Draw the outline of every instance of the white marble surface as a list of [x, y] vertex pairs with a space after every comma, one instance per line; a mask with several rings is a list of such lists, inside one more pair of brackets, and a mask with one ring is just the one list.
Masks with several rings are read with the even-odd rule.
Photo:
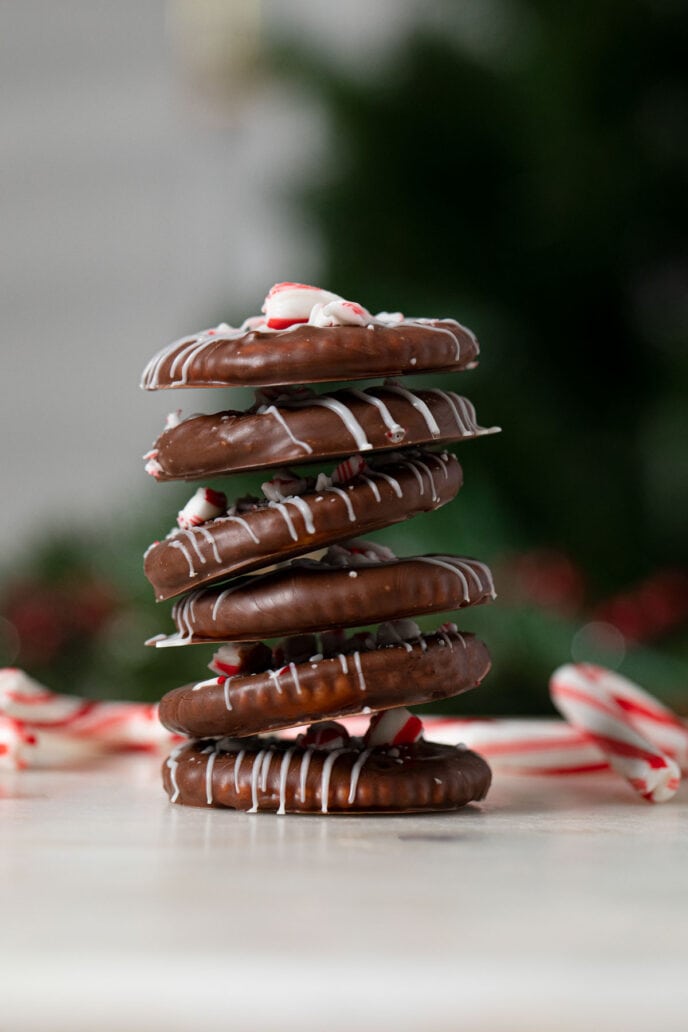
[[32, 772], [0, 776], [0, 984], [0, 1030], [60, 1030], [161, 1029], [304, 1030], [374, 1029], [417, 1030], [686, 1029], [688, 1004], [686, 898], [688, 791], [666, 806], [650, 807], [610, 777], [555, 781], [510, 778], [498, 780], [486, 804], [449, 816], [394, 818], [282, 818], [170, 807], [160, 790], [157, 758], [127, 756], [74, 772]]

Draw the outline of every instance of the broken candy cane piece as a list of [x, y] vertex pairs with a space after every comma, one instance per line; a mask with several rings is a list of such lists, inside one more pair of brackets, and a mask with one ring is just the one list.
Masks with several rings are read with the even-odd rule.
[[146, 460], [145, 472], [155, 478], [159, 476], [162, 471], [162, 467], [157, 458], [160, 452], [156, 449], [152, 449], [143, 456], [143, 459]]
[[270, 668], [272, 661], [272, 652], [265, 644], [258, 642], [250, 643], [231, 643], [223, 645], [217, 650], [208, 666], [211, 671], [225, 677], [231, 677], [236, 675], [262, 672]]
[[306, 490], [307, 484], [306, 480], [297, 476], [293, 471], [285, 468], [277, 471], [269, 481], [264, 482], [261, 486], [264, 495], [271, 501], [278, 502], [290, 497], [301, 495]]
[[350, 741], [348, 732], [342, 725], [334, 721], [323, 721], [310, 726], [306, 733], [299, 736], [298, 743], [305, 748], [313, 748], [330, 751], [347, 747]]
[[180, 528], [187, 530], [200, 525], [218, 516], [227, 510], [227, 499], [224, 493], [205, 487], [200, 487], [177, 515], [177, 523]]
[[267, 328], [274, 330], [283, 330], [297, 324], [309, 323], [319, 327], [330, 327], [348, 325], [365, 325], [373, 320], [370, 313], [358, 303], [346, 300], [331, 292], [305, 284], [285, 282], [274, 285], [266, 297], [262, 308]]
[[412, 744], [420, 739], [423, 733], [423, 724], [419, 718], [404, 707], [396, 709], [381, 711], [371, 718], [370, 724], [365, 736], [365, 742], [367, 746], [394, 746]]
[[326, 304], [331, 301], [341, 300], [337, 295], [319, 288], [299, 283], [283, 282], [273, 286], [268, 293], [261, 309], [265, 316], [267, 326], [274, 330], [285, 329], [295, 324], [308, 322], [311, 311], [316, 304]]
[[344, 300], [335, 300], [325, 304], [318, 303], [313, 306], [308, 321], [311, 325], [323, 328], [347, 325], [353, 325], [364, 326], [371, 322], [372, 317], [369, 312], [358, 303]]
[[365, 460], [360, 454], [355, 454], [342, 461], [335, 469], [332, 474], [332, 481], [336, 484], [347, 483], [363, 472], [367, 468]]

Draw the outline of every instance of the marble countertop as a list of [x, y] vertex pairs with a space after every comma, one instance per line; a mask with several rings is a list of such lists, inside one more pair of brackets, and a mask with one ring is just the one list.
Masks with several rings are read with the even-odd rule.
[[0, 1030], [81, 1031], [198, 1029], [336, 1031], [340, 1029], [451, 1030], [685, 1029], [688, 1004], [688, 789], [663, 807], [645, 804], [613, 776], [555, 780], [507, 777], [498, 779], [486, 803], [452, 815], [397, 817], [274, 817], [172, 807], [161, 792], [157, 757], [117, 757], [77, 771], [0, 774]]

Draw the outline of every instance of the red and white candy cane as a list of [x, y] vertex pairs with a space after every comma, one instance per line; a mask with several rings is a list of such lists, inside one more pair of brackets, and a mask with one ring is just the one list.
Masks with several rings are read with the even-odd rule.
[[36, 736], [26, 731], [19, 722], [7, 717], [0, 715], [0, 770], [13, 770], [22, 769], [28, 766], [30, 761], [27, 756], [27, 751], [35, 747], [37, 743]]
[[178, 514], [177, 521], [180, 528], [187, 530], [200, 525], [224, 513], [227, 508], [227, 499], [225, 494], [206, 487], [199, 487], [193, 495]]
[[298, 742], [300, 746], [332, 751], [346, 747], [349, 743], [349, 734], [343, 725], [334, 721], [323, 721], [310, 726], [306, 732], [299, 736]]
[[332, 481], [337, 484], [347, 483], [363, 472], [366, 468], [366, 463], [363, 457], [359, 454], [355, 454], [340, 462], [332, 473]]
[[[61, 744], [60, 754], [69, 754], [68, 743], [74, 743], [73, 753], [94, 752], [117, 750], [153, 750], [176, 739], [159, 723], [156, 705], [137, 703], [96, 701], [51, 692], [16, 668], [0, 669], [0, 717], [6, 732], [9, 724], [22, 736], [24, 745], [34, 744], [30, 740], [35, 737], [35, 748], [28, 753], [21, 751], [21, 756], [27, 763], [14, 763], [14, 767], [42, 762], [44, 752], [52, 752], [58, 740]], [[15, 743], [16, 748], [5, 751], [10, 763], [21, 743]]]
[[307, 481], [290, 470], [285, 468], [276, 471], [271, 479], [265, 482], [261, 486], [263, 493], [268, 500], [278, 502], [291, 497], [303, 494], [307, 486]]
[[555, 671], [549, 684], [552, 700], [567, 721], [587, 740], [597, 746], [614, 770], [625, 778], [646, 799], [653, 802], [667, 801], [674, 795], [680, 785], [680, 769], [676, 761], [636, 728], [634, 720], [635, 709], [642, 707], [645, 721], [650, 711], [654, 720], [659, 706], [654, 699], [649, 710], [640, 706], [639, 690], [627, 695], [628, 683], [610, 671], [587, 664], [568, 664]]
[[412, 744], [420, 739], [423, 734], [423, 724], [420, 718], [406, 709], [402, 707], [378, 712], [372, 717], [364, 739], [367, 746], [394, 746]]

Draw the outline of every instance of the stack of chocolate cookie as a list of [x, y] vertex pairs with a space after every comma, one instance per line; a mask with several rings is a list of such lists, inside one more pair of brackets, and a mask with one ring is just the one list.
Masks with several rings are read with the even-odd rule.
[[[200, 486], [179, 514], [176, 529], [145, 552], [145, 571], [158, 600], [177, 598], [172, 612], [177, 632], [151, 640], [157, 646], [218, 643], [210, 668], [214, 676], [169, 692], [159, 706], [164, 725], [192, 739], [175, 748], [163, 767], [164, 785], [173, 803], [282, 813], [403, 812], [453, 809], [484, 796], [491, 780], [486, 761], [466, 749], [424, 741], [421, 721], [404, 707], [453, 696], [480, 684], [491, 663], [482, 641], [447, 622], [431, 633], [422, 633], [412, 617], [482, 604], [494, 598], [493, 580], [486, 565], [476, 559], [436, 554], [402, 558], [360, 536], [445, 505], [462, 485], [461, 467], [443, 445], [496, 431], [479, 427], [471, 401], [449, 390], [407, 388], [393, 378], [416, 372], [470, 370], [476, 363], [479, 348], [473, 334], [452, 319], [408, 319], [397, 313], [370, 314], [361, 306], [314, 287], [287, 283], [271, 288], [260, 315], [234, 329], [225, 325], [175, 342], [152, 358], [141, 381], [145, 389], [254, 386], [256, 402], [246, 411], [227, 410], [208, 415], [172, 416], [146, 459], [146, 470], [158, 480], [200, 480], [241, 471], [270, 470], [259, 497], [228, 498], [223, 492]], [[354, 739], [334, 718], [359, 713], [372, 714], [366, 734]], [[309, 384], [379, 378], [383, 385], [316, 393]], [[296, 735], [276, 733], [311, 724]]]

